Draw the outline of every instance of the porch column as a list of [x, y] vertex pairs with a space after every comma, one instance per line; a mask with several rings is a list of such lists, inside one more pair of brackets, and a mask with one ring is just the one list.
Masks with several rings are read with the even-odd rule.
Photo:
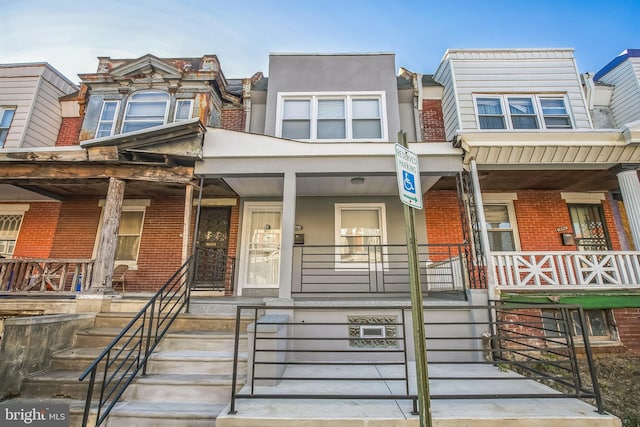
[[633, 168], [634, 169], [627, 169], [617, 173], [617, 177], [625, 208], [634, 244], [635, 250], [640, 250], [640, 181], [637, 169]]
[[480, 234], [481, 242], [486, 260], [487, 272], [486, 272], [488, 292], [489, 299], [497, 299], [498, 295], [495, 285], [495, 267], [492, 259], [484, 211], [484, 207], [482, 198], [480, 184], [477, 169], [477, 165], [475, 159], [472, 159], [469, 164], [471, 177], [473, 183], [474, 199], [477, 211], [476, 213], [480, 228]]
[[112, 287], [112, 279], [117, 243], [117, 237], [124, 195], [125, 183], [123, 180], [111, 177], [109, 181], [109, 185], [106, 199], [103, 211], [101, 230], [93, 272], [91, 290], [97, 293], [106, 292], [110, 292]]
[[284, 176], [283, 195], [283, 205], [281, 234], [281, 249], [279, 285], [279, 298], [291, 298], [293, 266], [293, 251], [295, 227], [296, 207], [296, 172], [285, 172]]

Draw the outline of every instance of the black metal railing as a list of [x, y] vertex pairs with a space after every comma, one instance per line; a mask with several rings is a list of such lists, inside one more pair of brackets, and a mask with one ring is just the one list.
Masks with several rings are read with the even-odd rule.
[[146, 374], [147, 360], [180, 312], [189, 305], [189, 287], [192, 276], [193, 256], [175, 272], [172, 276], [132, 319], [118, 335], [86, 369], [78, 379], [82, 381], [89, 377], [89, 382], [82, 424], [85, 427], [88, 421], [94, 394], [98, 394], [96, 421], [95, 427], [101, 425], [138, 373]]
[[[236, 391], [238, 373], [239, 327], [236, 328], [236, 357], [233, 374], [230, 413], [236, 413], [237, 399], [366, 399], [411, 400], [416, 413], [417, 399], [412, 331], [411, 308], [404, 306], [313, 306], [278, 307], [274, 314], [261, 315], [265, 306], [239, 306], [237, 310], [237, 325], [249, 315], [254, 319], [248, 330], [249, 363], [246, 384], [240, 391]], [[428, 306], [425, 310], [425, 324], [431, 399], [486, 399], [573, 398], [593, 399], [599, 412], [603, 411], [587, 335], [582, 335], [580, 342], [590, 369], [590, 377], [586, 379], [578, 368], [576, 338], [571, 331], [585, 331], [583, 317], [569, 314], [580, 307], [554, 304], [519, 306], [505, 306], [499, 302], [486, 306]]]
[[[409, 294], [409, 283], [408, 256], [406, 245], [392, 244], [388, 245], [294, 245], [294, 264], [292, 294], [361, 294], [392, 293]], [[467, 249], [465, 244], [429, 244], [418, 246], [418, 260], [420, 271], [420, 279], [424, 292], [449, 291], [463, 292], [469, 287], [466, 257]]]

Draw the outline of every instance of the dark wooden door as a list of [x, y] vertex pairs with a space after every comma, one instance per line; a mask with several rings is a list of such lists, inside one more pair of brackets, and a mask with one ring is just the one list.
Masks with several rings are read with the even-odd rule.
[[230, 261], [228, 258], [228, 241], [230, 225], [230, 208], [222, 207], [216, 207], [214, 208], [206, 207], [201, 209], [199, 228], [196, 245], [196, 274], [195, 287], [201, 289], [224, 289], [227, 279], [227, 271], [230, 270]]

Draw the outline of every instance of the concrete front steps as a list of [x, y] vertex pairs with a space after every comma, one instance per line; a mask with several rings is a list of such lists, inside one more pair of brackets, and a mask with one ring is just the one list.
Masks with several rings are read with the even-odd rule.
[[[217, 313], [215, 309], [208, 308], [209, 314], [183, 314], [178, 317], [149, 360], [146, 376], [137, 378], [129, 387], [120, 402], [114, 407], [106, 425], [131, 426], [213, 426], [217, 415], [229, 401], [231, 392], [231, 377], [233, 366], [234, 335], [236, 318], [226, 308], [224, 313]], [[96, 318], [94, 328], [77, 332], [74, 347], [53, 354], [49, 370], [36, 374], [25, 379], [20, 398], [37, 401], [70, 402], [70, 426], [81, 426], [83, 402], [86, 396], [88, 379], [83, 382], [77, 381], [82, 372], [122, 330], [136, 313], [99, 313]], [[237, 388], [243, 386], [246, 373], [246, 335], [242, 334], [240, 342], [240, 359]], [[250, 320], [242, 319], [241, 327], [244, 331]], [[96, 418], [94, 409], [91, 417]]]

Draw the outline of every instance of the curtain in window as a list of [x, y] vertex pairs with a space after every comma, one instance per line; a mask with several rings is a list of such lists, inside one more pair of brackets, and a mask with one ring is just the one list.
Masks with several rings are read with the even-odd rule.
[[310, 139], [310, 100], [285, 100], [284, 103], [282, 129], [282, 137], [290, 139]]
[[378, 139], [382, 137], [381, 126], [381, 121], [380, 104], [378, 99], [352, 99], [352, 133], [354, 139]]
[[317, 139], [343, 139], [346, 137], [345, 116], [345, 105], [344, 100], [318, 100], [318, 107]]

